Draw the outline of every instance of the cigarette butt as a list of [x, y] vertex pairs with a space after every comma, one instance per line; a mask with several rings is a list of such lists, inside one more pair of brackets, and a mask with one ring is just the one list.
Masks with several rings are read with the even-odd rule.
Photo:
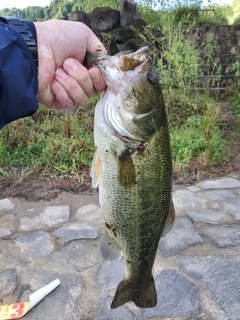
[[30, 295], [30, 301], [29, 310], [31, 309], [38, 303], [46, 296], [51, 292], [60, 284], [60, 280], [58, 279], [56, 279], [49, 284], [43, 287]]

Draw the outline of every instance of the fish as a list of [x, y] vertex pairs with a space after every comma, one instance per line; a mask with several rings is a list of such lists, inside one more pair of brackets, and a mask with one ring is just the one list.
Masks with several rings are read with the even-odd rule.
[[113, 56], [105, 55], [100, 56], [92, 55], [89, 60], [95, 59], [94, 63], [100, 70], [106, 82], [107, 86], [96, 106], [94, 118], [94, 135], [95, 151], [90, 172], [92, 179], [92, 186], [99, 189], [99, 201], [105, 220], [105, 228], [101, 244], [101, 254], [106, 261], [119, 260], [123, 255], [125, 262], [125, 278], [119, 283], [110, 308], [114, 309], [132, 300], [138, 308], [151, 308], [157, 305], [157, 295], [152, 270], [160, 238], [170, 230], [173, 224], [175, 215], [172, 200], [172, 161], [167, 116], [164, 100], [157, 73], [150, 56], [148, 47], [143, 47], [135, 52], [129, 53], [121, 53]]

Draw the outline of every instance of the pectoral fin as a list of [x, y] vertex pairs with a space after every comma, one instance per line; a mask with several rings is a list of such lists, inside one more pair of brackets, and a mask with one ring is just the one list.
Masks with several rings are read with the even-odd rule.
[[166, 235], [171, 229], [174, 223], [175, 219], [175, 209], [173, 203], [172, 203], [171, 207], [171, 211], [166, 223], [162, 234], [162, 237]]
[[118, 156], [118, 176], [120, 184], [120, 185], [126, 188], [131, 188], [136, 183], [135, 178], [135, 170], [134, 163], [133, 163], [131, 155], [128, 149], [127, 148], [119, 155]]
[[103, 237], [101, 241], [101, 254], [104, 259], [110, 261], [114, 260], [118, 260], [121, 258], [122, 254], [121, 250], [118, 245], [115, 239], [114, 240], [114, 236], [111, 236], [106, 228], [105, 228]]
[[90, 173], [91, 178], [92, 176], [92, 187], [96, 189], [99, 183], [102, 179], [101, 164], [100, 158], [99, 157], [98, 150], [96, 149], [92, 163]]

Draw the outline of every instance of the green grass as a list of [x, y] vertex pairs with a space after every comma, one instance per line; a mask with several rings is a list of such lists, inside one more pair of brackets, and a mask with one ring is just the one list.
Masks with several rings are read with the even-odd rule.
[[198, 115], [196, 116], [192, 116], [187, 119], [186, 123], [179, 128], [175, 128], [170, 132], [171, 140], [172, 154], [175, 172], [180, 172], [186, 169], [190, 165], [195, 168], [203, 168], [209, 165], [214, 165], [225, 162], [229, 159], [225, 156], [227, 148], [227, 142], [223, 139], [221, 130], [217, 124], [211, 121], [206, 114], [203, 116]]
[[94, 153], [93, 130], [93, 111], [92, 104], [83, 108], [79, 107], [77, 111], [71, 116], [67, 111], [60, 116], [54, 111], [41, 107], [34, 116], [19, 120], [4, 127], [0, 132], [0, 175], [9, 176], [14, 175], [24, 168], [36, 173], [37, 172], [43, 175], [59, 177], [61, 178], [70, 177], [75, 179], [80, 177], [81, 170], [86, 166], [90, 165]]
[[[170, 17], [172, 20], [174, 25], [194, 26], [205, 25], [224, 25], [229, 23], [229, 17], [232, 17], [233, 13], [233, 9], [229, 6], [222, 6], [214, 5], [208, 6], [207, 10], [199, 10], [201, 9], [199, 5], [193, 4], [194, 5], [182, 6], [182, 5], [174, 9], [169, 11], [166, 6], [165, 9], [157, 11], [152, 9], [148, 6], [140, 5], [138, 7], [141, 17], [148, 25], [160, 26], [164, 27], [166, 20]], [[237, 24], [238, 19], [233, 23]], [[168, 4], [166, 1], [165, 5]]]
[[[19, 120], [5, 127], [0, 133], [0, 176], [15, 176], [20, 180], [24, 180], [33, 173], [58, 178], [64, 178], [69, 177], [73, 179], [83, 180], [83, 174], [84, 168], [89, 167], [94, 153], [93, 132], [93, 123], [94, 105], [99, 97], [95, 97], [88, 106], [79, 108], [72, 116], [65, 111], [61, 117], [54, 111], [48, 110], [44, 107], [40, 107], [39, 111], [32, 117]], [[183, 171], [190, 165], [194, 163], [194, 167], [204, 167], [208, 165], [222, 163], [228, 159], [224, 156], [227, 146], [226, 142], [222, 137], [222, 133], [219, 127], [219, 110], [214, 101], [209, 99], [203, 115], [199, 115], [189, 116], [183, 124], [175, 126], [170, 125], [171, 141], [174, 168], [175, 172], [179, 172]]]

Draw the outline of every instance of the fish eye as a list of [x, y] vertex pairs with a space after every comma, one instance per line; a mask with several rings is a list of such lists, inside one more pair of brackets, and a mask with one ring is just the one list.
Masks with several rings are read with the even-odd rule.
[[151, 85], [155, 85], [157, 81], [157, 78], [156, 73], [149, 73], [147, 76], [147, 80]]

